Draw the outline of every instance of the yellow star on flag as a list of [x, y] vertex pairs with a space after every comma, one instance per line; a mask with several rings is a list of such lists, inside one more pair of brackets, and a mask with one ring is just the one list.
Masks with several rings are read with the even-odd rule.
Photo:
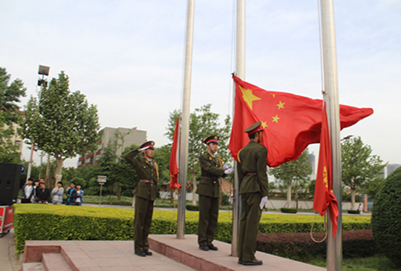
[[261, 100], [262, 99], [258, 97], [253, 94], [252, 90], [248, 89], [245, 89], [238, 85], [243, 95], [243, 98], [246, 103], [247, 101], [247, 103], [251, 110], [253, 110], [253, 106], [252, 102], [257, 100]]
[[267, 126], [266, 121], [262, 121], [262, 126], [263, 128], [268, 127], [268, 124]]
[[278, 123], [278, 120], [281, 119], [277, 116], [279, 115], [277, 115], [273, 117], [272, 116], [273, 120], [272, 122], [274, 122]]
[[275, 94], [274, 93], [270, 93], [271, 96], [272, 94], [273, 98], [275, 98]]
[[280, 100], [278, 105], [277, 103], [278, 109], [282, 108], [283, 110], [284, 108], [284, 104], [286, 103], [282, 103]]

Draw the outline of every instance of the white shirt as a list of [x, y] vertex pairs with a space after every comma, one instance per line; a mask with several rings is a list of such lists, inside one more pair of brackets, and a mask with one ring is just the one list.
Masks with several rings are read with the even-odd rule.
[[31, 192], [33, 188], [32, 185], [26, 185], [25, 188], [25, 195], [26, 197], [30, 196]]

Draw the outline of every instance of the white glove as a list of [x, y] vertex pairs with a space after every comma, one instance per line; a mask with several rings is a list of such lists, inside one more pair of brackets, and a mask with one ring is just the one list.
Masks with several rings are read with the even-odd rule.
[[260, 204], [260, 209], [263, 209], [267, 201], [268, 197], [267, 196], [263, 196], [265, 197], [262, 197]]
[[141, 152], [143, 152], [151, 146], [148, 146], [143, 148], [142, 147]]
[[222, 168], [223, 170], [227, 170], [229, 167], [227, 163], [225, 163]]
[[234, 169], [235, 168], [229, 168], [225, 170], [224, 173], [228, 175], [229, 174], [233, 173]]

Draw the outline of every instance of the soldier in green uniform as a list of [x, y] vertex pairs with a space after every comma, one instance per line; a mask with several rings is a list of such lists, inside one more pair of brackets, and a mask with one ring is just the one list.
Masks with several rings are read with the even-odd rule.
[[229, 169], [227, 164], [223, 165], [222, 159], [216, 155], [218, 148], [218, 141], [219, 137], [215, 135], [207, 137], [204, 142], [207, 146], [208, 152], [201, 155], [200, 158], [201, 173], [202, 179], [198, 185], [196, 193], [199, 194], [199, 213], [198, 236], [199, 249], [206, 251], [213, 250], [218, 250], [218, 248], [212, 244], [216, 232], [219, 209], [220, 186], [219, 181], [219, 177], [224, 177], [228, 174], [232, 173], [234, 169]]
[[238, 263], [245, 265], [262, 265], [263, 263], [255, 258], [256, 246], [256, 241], [258, 230], [258, 226], [263, 208], [267, 200], [268, 190], [268, 181], [266, 172], [267, 156], [267, 150], [265, 146], [260, 144], [263, 134], [263, 129], [260, 121], [250, 126], [245, 131], [250, 139], [250, 142], [244, 148], [240, 150], [237, 157], [238, 163], [239, 193], [241, 196], [241, 210], [239, 236], [238, 253], [239, 259]]
[[[124, 157], [135, 169], [140, 181], [137, 185], [134, 192], [135, 196], [135, 208], [134, 231], [135, 254], [142, 257], [153, 255], [149, 250], [148, 236], [150, 231], [150, 227], [152, 219], [154, 201], [156, 198], [157, 193], [158, 169], [158, 164], [153, 160], [154, 148], [154, 141], [148, 141], [141, 145], [140, 149], [135, 149], [126, 154]], [[143, 153], [143, 156], [137, 156], [138, 153]]]

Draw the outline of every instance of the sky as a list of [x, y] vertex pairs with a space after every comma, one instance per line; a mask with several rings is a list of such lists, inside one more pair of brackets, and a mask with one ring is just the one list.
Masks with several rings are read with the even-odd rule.
[[[57, 77], [62, 70], [70, 77], [70, 91], [80, 90], [85, 95], [90, 103], [97, 105], [101, 127], [136, 127], [147, 132], [147, 139], [155, 141], [158, 147], [170, 142], [165, 135], [170, 111], [182, 108], [185, 38], [187, 1], [179, 0], [61, 1], [43, 1], [14, 0], [1, 2], [0, 7], [0, 67], [5, 67], [13, 80], [20, 77], [27, 89], [27, 97], [21, 100], [21, 107], [25, 106], [30, 95], [37, 96], [38, 65], [50, 66], [50, 78]], [[384, 162], [401, 164], [400, 124], [401, 116], [401, 0], [335, 0], [334, 4], [339, 94], [339, 103], [348, 105], [373, 108], [374, 114], [341, 132], [342, 137], [349, 135], [360, 136]], [[248, 0], [246, 4], [246, 40], [245, 81], [268, 90], [282, 91], [317, 99], [321, 99], [321, 74], [317, 1], [295, 0], [268, 0], [262, 1]], [[195, 6], [192, 74], [191, 81], [190, 111], [210, 103], [213, 111], [220, 114], [222, 124], [226, 114], [233, 113], [231, 72], [235, 71], [235, 40], [234, 31], [235, 0], [197, 0]], [[76, 158], [65, 160], [64, 167], [77, 166]], [[309, 146], [309, 150], [317, 155], [320, 149], [317, 144]], [[28, 160], [31, 152], [24, 146], [23, 159]], [[38, 153], [34, 157], [36, 165], [40, 161]]]

